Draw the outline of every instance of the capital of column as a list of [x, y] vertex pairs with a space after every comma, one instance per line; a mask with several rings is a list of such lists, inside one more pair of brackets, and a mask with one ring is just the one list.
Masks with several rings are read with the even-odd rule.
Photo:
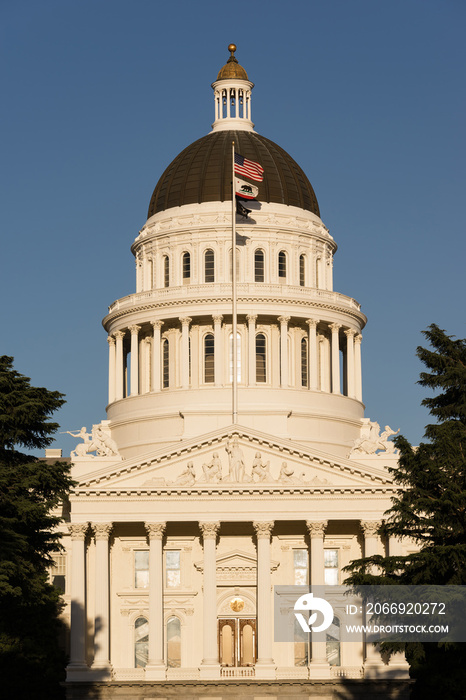
[[71, 523], [69, 526], [69, 532], [71, 536], [72, 540], [84, 540], [88, 530], [89, 525], [88, 521], [84, 523]]
[[160, 320], [155, 320], [157, 321], [152, 321], [151, 324], [154, 330], [160, 330], [164, 322]]
[[125, 332], [123, 331], [116, 331], [114, 334], [114, 335], [117, 340], [122, 339], [124, 338], [125, 334]]
[[306, 521], [306, 525], [311, 538], [316, 537], [323, 538], [324, 536], [328, 521], [321, 521], [317, 522], [311, 521]]
[[203, 539], [215, 539], [217, 535], [218, 531], [220, 527], [220, 522], [200, 522], [199, 527], [202, 533]]
[[344, 334], [345, 334], [347, 338], [353, 337], [356, 335], [356, 331], [353, 329], [349, 329], [351, 328], [344, 330]]
[[283, 325], [288, 323], [291, 317], [289, 316], [279, 316], [278, 319], [279, 323]]
[[107, 338], [107, 342], [108, 342], [110, 346], [114, 346], [116, 343], [116, 341], [114, 337], [110, 335]]
[[307, 319], [306, 322], [310, 328], [312, 328], [310, 327], [316, 328], [319, 322], [319, 320], [313, 319]]
[[341, 325], [337, 323], [333, 323], [329, 325], [329, 326], [332, 332], [333, 333], [337, 333], [341, 327]]
[[365, 536], [376, 536], [381, 525], [380, 521], [360, 521], [361, 527], [363, 531]]
[[180, 317], [179, 320], [180, 321], [182, 326], [185, 327], [189, 326], [192, 320], [192, 318], [188, 317]]
[[319, 342], [319, 343], [323, 343], [326, 339], [324, 335], [320, 334], [317, 337], [317, 338]]
[[161, 522], [159, 523], [145, 523], [144, 525], [149, 538], [149, 540], [162, 540], [163, 536], [166, 526], [166, 522]]
[[150, 345], [152, 341], [151, 337], [147, 336], [142, 339], [143, 344]]
[[92, 523], [92, 528], [94, 531], [96, 540], [108, 540], [110, 534], [113, 527], [113, 523]]
[[258, 315], [256, 314], [248, 314], [247, 316], [246, 314], [246, 318], [248, 322], [249, 323], [254, 323], [257, 321]]
[[255, 528], [257, 538], [265, 538], [270, 539], [271, 533], [274, 526], [274, 521], [263, 521], [265, 522], [254, 521], [253, 524], [254, 530]]
[[137, 325], [133, 325], [128, 327], [132, 335], [137, 335], [139, 331], [141, 328], [141, 326]]
[[221, 324], [221, 323], [223, 319], [223, 315], [219, 314], [212, 316], [215, 325], [216, 324]]
[[361, 344], [362, 340], [362, 336], [361, 334], [357, 334], [356, 336], [355, 334], [354, 342], [357, 344]]

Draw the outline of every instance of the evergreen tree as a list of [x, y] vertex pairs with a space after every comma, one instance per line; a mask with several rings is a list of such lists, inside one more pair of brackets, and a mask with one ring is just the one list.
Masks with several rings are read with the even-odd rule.
[[59, 594], [48, 581], [47, 569], [52, 562], [51, 555], [60, 551], [58, 526], [61, 521], [60, 505], [66, 498], [72, 484], [68, 464], [61, 462], [49, 465], [32, 456], [17, 451], [17, 447], [43, 448], [51, 443], [58, 426], [48, 418], [65, 402], [61, 393], [31, 386], [28, 378], [14, 371], [12, 357], [0, 356], [0, 672], [2, 697], [9, 698], [53, 699], [62, 697], [62, 689], [59, 684], [64, 678], [65, 657], [58, 644], [58, 635], [62, 631], [59, 616], [61, 606]]
[[[436, 421], [426, 426], [424, 442], [416, 449], [401, 435], [394, 440], [400, 454], [398, 465], [390, 470], [399, 489], [387, 514], [387, 520], [381, 529], [382, 535], [412, 539], [420, 550], [407, 556], [382, 557], [378, 555], [354, 561], [347, 569], [351, 574], [346, 582], [355, 585], [419, 585], [466, 585], [466, 339], [460, 340], [448, 335], [433, 323], [424, 333], [433, 349], [417, 347], [417, 355], [428, 370], [420, 374], [419, 384], [436, 392], [435, 396], [422, 401]], [[389, 652], [404, 648], [414, 676], [417, 680], [411, 697], [426, 700], [442, 697], [449, 699], [466, 697], [466, 644], [439, 645], [434, 643], [422, 644], [407, 643], [395, 645], [384, 645]]]

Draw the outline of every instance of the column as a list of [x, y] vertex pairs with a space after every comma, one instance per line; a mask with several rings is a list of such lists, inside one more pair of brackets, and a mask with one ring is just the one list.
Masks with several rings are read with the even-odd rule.
[[255, 343], [256, 325], [257, 315], [254, 314], [250, 314], [246, 316], [248, 323], [248, 385], [253, 387], [256, 383], [256, 362]]
[[80, 671], [87, 670], [86, 661], [86, 607], [85, 584], [85, 539], [88, 528], [88, 522], [83, 523], [74, 523], [69, 525], [69, 531], [72, 539], [71, 562], [71, 620], [70, 643], [70, 659], [67, 669], [67, 677], [69, 681], [73, 671]]
[[305, 322], [308, 324], [308, 355], [309, 377], [309, 389], [315, 391], [318, 389], [318, 357], [317, 334], [316, 330], [318, 321], [314, 319], [309, 319]]
[[116, 341], [116, 383], [115, 399], [118, 400], [122, 399], [124, 394], [123, 387], [124, 389], [123, 379], [124, 381], [124, 368], [123, 345], [123, 340], [125, 333], [122, 331], [118, 331], [114, 333]]
[[213, 315], [214, 327], [214, 382], [215, 386], [222, 386], [222, 339], [221, 324], [223, 319], [223, 315]]
[[139, 391], [139, 386], [138, 382], [139, 378], [139, 355], [138, 334], [141, 327], [137, 325], [133, 325], [129, 327], [131, 334], [131, 360], [130, 395], [133, 396], [138, 395]]
[[190, 317], [183, 317], [179, 319], [182, 326], [181, 349], [181, 387], [185, 389], [189, 388], [189, 325], [192, 320]]
[[220, 522], [205, 522], [199, 524], [203, 538], [204, 560], [203, 583], [203, 658], [200, 669], [200, 679], [216, 679], [220, 677], [220, 668], [218, 656], [217, 631], [217, 601], [216, 578], [216, 539], [218, 530], [220, 526]]
[[145, 528], [147, 532], [150, 546], [149, 563], [149, 625], [148, 662], [145, 673], [146, 680], [165, 680], [166, 672], [164, 657], [164, 641], [165, 637], [164, 630], [163, 607], [163, 555], [162, 542], [166, 523], [145, 523]]
[[116, 353], [116, 342], [113, 336], [109, 335], [107, 339], [109, 346], [109, 365], [108, 388], [108, 404], [112, 403], [115, 399], [116, 391], [115, 383]]
[[348, 329], [344, 331], [347, 341], [347, 352], [346, 356], [347, 362], [347, 396], [355, 399], [355, 372], [354, 349], [354, 337], [356, 332], [352, 329]]
[[355, 398], [362, 402], [362, 377], [361, 354], [361, 347], [362, 335], [357, 333], [354, 340], [355, 344]]
[[280, 373], [281, 379], [280, 384], [282, 388], [288, 387], [288, 323], [291, 317], [287, 316], [281, 316], [277, 318], [280, 323]]
[[340, 394], [340, 367], [339, 344], [339, 333], [340, 325], [335, 323], [330, 325], [331, 333], [332, 331], [331, 340], [331, 359], [332, 381], [332, 393], [336, 394]]
[[[316, 522], [308, 521], [306, 523], [310, 537], [310, 582], [311, 586], [324, 586], [324, 535], [327, 524], [327, 521], [320, 521]], [[330, 677], [330, 666], [327, 660], [326, 651], [326, 635], [324, 631], [321, 633], [311, 633], [311, 658], [309, 670], [310, 678], [317, 678], [321, 679]], [[320, 595], [317, 591], [316, 596]]]
[[94, 645], [94, 660], [92, 668], [100, 670], [99, 677], [109, 677], [111, 668], [109, 656], [110, 652], [109, 637], [110, 631], [109, 608], [109, 538], [113, 523], [93, 523], [92, 527], [95, 533], [96, 551], [95, 572], [96, 576], [95, 585], [95, 622]]
[[270, 540], [274, 522], [269, 520], [268, 522], [254, 522], [253, 526], [256, 532], [257, 540], [257, 629], [258, 655], [256, 665], [256, 678], [275, 678], [276, 667], [272, 655], [272, 644], [273, 640], [272, 621], [271, 563], [271, 549]]
[[153, 333], [152, 364], [152, 390], [158, 393], [161, 389], [161, 359], [160, 355], [161, 351], [161, 328], [163, 324], [163, 321], [158, 320], [151, 322]]
[[[380, 522], [376, 521], [361, 521], [361, 525], [364, 535], [364, 557], [369, 557], [379, 553], [379, 539], [377, 532], [380, 526]], [[376, 677], [380, 675], [380, 671], [383, 664], [378, 648], [371, 642], [365, 639], [365, 652], [364, 673], [365, 677]], [[368, 617], [364, 622], [367, 624], [371, 621]]]

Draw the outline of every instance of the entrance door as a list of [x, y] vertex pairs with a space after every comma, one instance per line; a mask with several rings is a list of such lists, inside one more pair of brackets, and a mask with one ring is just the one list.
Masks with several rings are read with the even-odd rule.
[[256, 658], [256, 619], [234, 618], [219, 620], [219, 658], [222, 666], [254, 666]]

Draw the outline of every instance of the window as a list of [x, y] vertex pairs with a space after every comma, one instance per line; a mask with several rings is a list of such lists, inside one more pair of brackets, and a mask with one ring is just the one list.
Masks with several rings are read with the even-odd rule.
[[162, 384], [163, 388], [169, 388], [169, 341], [165, 338], [162, 343]]
[[147, 619], [143, 617], [138, 617], [135, 622], [135, 634], [134, 638], [135, 640], [134, 644], [135, 650], [135, 668], [145, 668], [148, 662], [148, 652], [149, 628]]
[[180, 620], [176, 617], [170, 617], [167, 622], [167, 666], [170, 668], [177, 668], [181, 667], [181, 625]]
[[135, 588], [149, 588], [149, 550], [134, 551], [134, 569], [135, 573], [134, 584]]
[[211, 283], [215, 282], [215, 256], [213, 250], [209, 249], [209, 250], [205, 251], [204, 258], [204, 275], [205, 283]]
[[191, 275], [190, 272], [190, 254], [189, 252], [185, 252], [182, 257], [182, 272], [183, 284], [189, 284]]
[[280, 251], [278, 257], [278, 275], [279, 279], [286, 279], [286, 254], [284, 251]]
[[297, 619], [294, 619], [294, 665], [299, 667], [308, 666], [309, 660], [309, 634], [302, 629]]
[[325, 549], [324, 552], [324, 581], [325, 585], [338, 585], [339, 572], [338, 569], [338, 550], [334, 549]]
[[65, 593], [66, 587], [66, 554], [55, 554], [53, 557], [53, 564], [51, 568], [51, 582], [54, 587], [62, 593]]
[[259, 249], [255, 251], [254, 258], [254, 274], [255, 282], [264, 282], [265, 277], [264, 268], [265, 270], [264, 261], [264, 254], [262, 250]]
[[215, 350], [214, 335], [209, 334], [204, 337], [204, 383], [213, 383], [215, 378], [215, 366], [214, 368], [215, 360], [214, 352]]
[[163, 262], [164, 286], [165, 288], [169, 287], [170, 282], [169, 257], [164, 255]]
[[315, 268], [315, 284], [316, 288], [319, 288], [320, 282], [320, 277], [319, 273], [320, 269], [320, 258], [318, 258], [316, 259]]
[[267, 374], [266, 369], [266, 338], [264, 334], [261, 333], [256, 335], [256, 382], [266, 382], [266, 378]]
[[[236, 377], [238, 384], [241, 380], [241, 337], [239, 333], [237, 333], [236, 356], [236, 369], [237, 373]], [[233, 334], [230, 334], [229, 339], [229, 370], [230, 382], [233, 382]]]
[[299, 282], [300, 286], [305, 286], [305, 257], [304, 255], [300, 255], [299, 262]]
[[308, 387], [308, 343], [307, 338], [303, 337], [301, 341], [301, 383], [302, 387]]
[[341, 666], [340, 647], [340, 620], [335, 616], [331, 625], [326, 632], [326, 656], [330, 666]]
[[180, 555], [180, 551], [172, 550], [165, 551], [166, 587], [171, 588], [179, 587], [181, 583]]
[[294, 549], [293, 552], [294, 580], [294, 585], [306, 585], [308, 581], [308, 549]]

